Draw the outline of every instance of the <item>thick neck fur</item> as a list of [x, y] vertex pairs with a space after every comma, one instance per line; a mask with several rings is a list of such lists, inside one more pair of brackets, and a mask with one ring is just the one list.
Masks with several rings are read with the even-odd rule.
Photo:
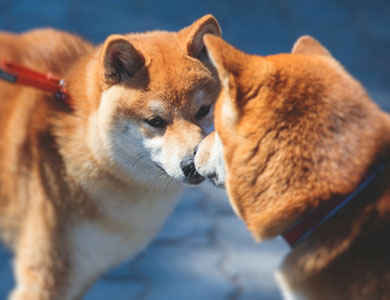
[[281, 269], [283, 276], [288, 283], [289, 289], [297, 295], [303, 295], [309, 299], [386, 299], [390, 293], [390, 243], [388, 237], [390, 233], [390, 142], [382, 154], [372, 163], [386, 162], [386, 169], [371, 184], [350, 203], [329, 220], [316, 229], [312, 235], [292, 249], [290, 253], [286, 258]]
[[[281, 270], [290, 287], [295, 293], [307, 296], [311, 299], [336, 299], [334, 295], [338, 295], [339, 299], [383, 299], [390, 294], [390, 259], [388, 254], [390, 250], [390, 243], [388, 239], [390, 232], [390, 170], [388, 166], [386, 172], [348, 206], [330, 220], [322, 225], [306, 240], [294, 248], [285, 260]], [[369, 203], [362, 201], [368, 197], [372, 199]]]

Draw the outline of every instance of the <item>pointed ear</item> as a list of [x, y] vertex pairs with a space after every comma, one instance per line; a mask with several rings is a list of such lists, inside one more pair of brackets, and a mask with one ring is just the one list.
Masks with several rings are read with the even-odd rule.
[[238, 82], [241, 74], [247, 69], [248, 64], [250, 64], [252, 60], [251, 56], [243, 52], [238, 50], [226, 42], [220, 37], [208, 34], [205, 34], [204, 40], [210, 60], [217, 70], [220, 81], [223, 87], [220, 98], [221, 108], [221, 114], [223, 117], [221, 120], [221, 124], [226, 128], [230, 130], [234, 130], [234, 126], [237, 122], [240, 114], [241, 86]]
[[301, 54], [322, 55], [332, 57], [330, 53], [323, 45], [313, 38], [307, 35], [300, 37], [295, 43], [293, 47], [292, 52], [294, 54]]
[[120, 83], [133, 76], [140, 69], [144, 66], [145, 60], [143, 56], [130, 42], [125, 36], [117, 35], [110, 35], [105, 42], [103, 46], [102, 64], [103, 66], [103, 82], [105, 87]]
[[212, 63], [218, 71], [219, 78], [222, 84], [226, 85], [229, 80], [230, 74], [236, 77], [243, 71], [251, 56], [235, 48], [220, 37], [214, 36], [209, 34], [205, 34], [204, 40], [207, 50], [209, 56]]
[[221, 30], [219, 25], [215, 18], [211, 15], [206, 15], [196, 21], [191, 25], [183, 29], [178, 32], [178, 36], [184, 44], [186, 54], [199, 59], [202, 60], [206, 58], [206, 53], [203, 38], [204, 34], [212, 34], [217, 36], [221, 36]]

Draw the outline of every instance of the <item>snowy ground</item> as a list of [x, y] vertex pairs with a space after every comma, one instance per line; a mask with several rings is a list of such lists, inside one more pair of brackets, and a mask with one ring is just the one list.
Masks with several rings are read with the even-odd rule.
[[[154, 29], [177, 30], [189, 24], [206, 13], [213, 13], [220, 23], [226, 40], [245, 51], [262, 55], [280, 52], [288, 52], [297, 38], [303, 34], [310, 34], [326, 45], [336, 58], [340, 60], [351, 73], [362, 81], [375, 101], [385, 109], [390, 110], [390, 2], [385, 0], [301, 0], [297, 1], [279, 0], [241, 0], [153, 1], [149, 0], [93, 1], [70, 0], [66, 1], [0, 0], [0, 30], [21, 31], [38, 27], [53, 27], [77, 33], [95, 42], [102, 42], [109, 34], [142, 31]], [[173, 300], [180, 299], [264, 299], [269, 300], [280, 299], [272, 274], [289, 248], [279, 239], [258, 245], [254, 243], [241, 221], [234, 216], [222, 191], [203, 188], [186, 191], [177, 209], [153, 243], [133, 261], [125, 263], [108, 273], [94, 285], [87, 296], [86, 300], [127, 299]], [[11, 268], [11, 255], [5, 250], [0, 250], [0, 299], [5, 299], [13, 284]]]

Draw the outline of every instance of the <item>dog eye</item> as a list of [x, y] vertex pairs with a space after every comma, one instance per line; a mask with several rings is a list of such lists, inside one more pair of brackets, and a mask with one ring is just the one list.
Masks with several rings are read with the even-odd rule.
[[165, 128], [167, 124], [167, 122], [163, 119], [160, 117], [154, 117], [150, 119], [146, 119], [145, 122], [151, 126], [157, 128]]
[[198, 121], [199, 120], [203, 118], [209, 113], [211, 107], [209, 104], [208, 106], [204, 106], [200, 107], [200, 108], [196, 114], [195, 117]]

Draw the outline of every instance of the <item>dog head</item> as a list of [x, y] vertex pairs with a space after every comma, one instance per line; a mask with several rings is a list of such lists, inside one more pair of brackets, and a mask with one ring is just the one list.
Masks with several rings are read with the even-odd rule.
[[321, 200], [325, 200], [336, 194], [345, 195], [354, 190], [373, 161], [389, 149], [389, 138], [388, 115], [382, 112], [370, 99], [361, 85], [345, 71], [342, 67], [320, 43], [308, 36], [301, 37], [294, 46], [292, 53], [263, 57], [246, 54], [232, 47], [220, 38], [207, 35], [204, 40], [210, 57], [217, 68], [222, 87], [215, 109], [215, 133], [202, 141], [198, 148], [195, 160], [196, 168], [201, 175], [209, 177], [218, 185], [224, 181], [231, 202], [238, 215], [242, 217], [256, 239], [272, 238], [282, 233], [305, 213], [318, 205]]
[[156, 184], [162, 180], [164, 185], [172, 178], [176, 181], [192, 184], [199, 184], [204, 179], [194, 169], [193, 150], [203, 137], [213, 118], [213, 107], [219, 91], [219, 84], [215, 71], [208, 59], [202, 37], [207, 33], [217, 35], [221, 34], [217, 21], [212, 16], [207, 15], [177, 33], [156, 31], [148, 33], [110, 36], [102, 46], [98, 56], [97, 71], [100, 88], [99, 101], [95, 105], [95, 111], [90, 118], [90, 145], [99, 160], [108, 162], [124, 174], [151, 184]]

